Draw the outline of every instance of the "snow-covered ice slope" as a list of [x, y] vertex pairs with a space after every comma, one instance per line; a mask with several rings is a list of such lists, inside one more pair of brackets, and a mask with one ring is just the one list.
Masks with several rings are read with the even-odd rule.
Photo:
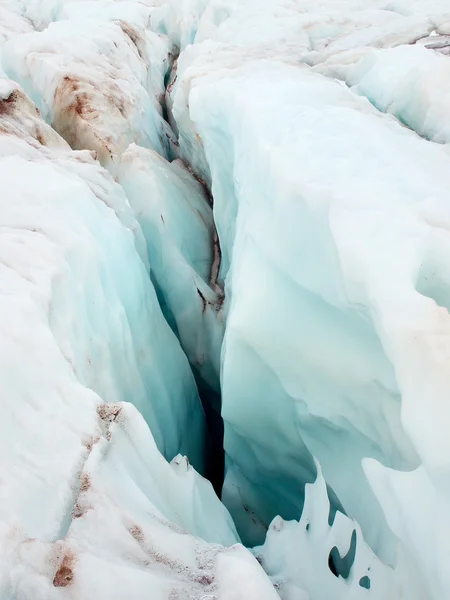
[[[222, 246], [222, 274], [226, 277], [227, 319], [222, 358], [222, 389], [225, 447], [230, 462], [224, 497], [246, 541], [261, 539], [260, 526], [253, 528], [252, 520], [268, 523], [278, 512], [289, 519], [301, 515], [303, 482], [315, 480], [314, 456], [318, 457], [335, 506], [341, 506], [360, 523], [364, 536], [379, 556], [394, 564], [398, 537], [435, 598], [444, 597], [448, 586], [446, 572], [432, 557], [448, 555], [448, 535], [439, 536], [439, 551], [431, 541], [437, 533], [437, 521], [428, 520], [429, 533], [422, 532], [405, 504], [412, 488], [416, 497], [422, 480], [429, 508], [440, 506], [450, 513], [448, 445], [450, 379], [447, 364], [450, 347], [447, 253], [448, 245], [450, 158], [445, 148], [424, 140], [344, 86], [311, 70], [334, 54], [337, 61], [350, 51], [362, 54], [373, 45], [386, 48], [414, 42], [450, 20], [448, 3], [322, 2], [217, 2], [167, 3], [152, 20], [182, 45], [194, 41], [180, 53], [170, 103], [180, 136], [181, 154], [212, 187], [216, 225]], [[197, 19], [184, 20], [188, 3]], [[402, 472], [416, 469], [407, 479]], [[363, 472], [362, 461], [371, 458]]]
[[[146, 257], [142, 233], [122, 190], [92, 158], [89, 152], [72, 153], [62, 139], [38, 118], [34, 107], [19, 88], [7, 80], [2, 80], [1, 124], [3, 279], [7, 278], [15, 293], [5, 295], [4, 315], [16, 305], [16, 318], [11, 313], [3, 323], [5, 335], [13, 340], [20, 335], [29, 350], [39, 347], [40, 341], [31, 334], [40, 323], [43, 338], [54, 343], [52, 362], [60, 357], [60, 372], [72, 373], [72, 378], [108, 402], [133, 401], [151, 426], [158, 445], [169, 459], [179, 452], [186, 453], [201, 467], [203, 416], [192, 375], [178, 343], [163, 318], [144, 264]], [[36, 367], [36, 376], [51, 384], [52, 369], [42, 349], [35, 357], [43, 361], [42, 372]], [[46, 393], [37, 384], [25, 377], [17, 380], [26, 395], [36, 387], [38, 398]], [[28, 318], [40, 317], [35, 326], [24, 317], [30, 311]], [[18, 374], [6, 370], [13, 383]], [[5, 348], [5, 358], [12, 353]], [[55, 390], [56, 397], [64, 392]], [[24, 355], [22, 364], [29, 361]]]
[[[147, 259], [142, 234], [122, 190], [86, 151], [74, 152], [39, 116], [33, 104], [15, 83], [2, 78], [0, 109], [0, 185], [1, 189], [0, 242], [1, 319], [0, 374], [2, 393], [2, 417], [0, 427], [0, 595], [3, 600], [48, 600], [53, 598], [146, 599], [150, 589], [154, 598], [216, 597], [235, 599], [236, 590], [250, 598], [273, 600], [277, 595], [255, 559], [238, 542], [233, 522], [208, 482], [199, 476], [180, 454], [169, 465], [157, 449], [155, 439], [169, 459], [180, 451], [202, 465], [203, 416], [187, 361], [162, 315], [144, 263]], [[146, 418], [153, 433], [134, 406], [132, 401]]]
[[[417, 44], [381, 50], [375, 49], [366, 52], [362, 58], [360, 54], [352, 56], [351, 52], [347, 53], [341, 64], [338, 58], [318, 66], [316, 71], [343, 79], [356, 93], [366, 96], [379, 110], [393, 114], [403, 123], [417, 132], [421, 136], [439, 143], [448, 143], [450, 139], [450, 132], [448, 99], [450, 92], [449, 81], [450, 65], [448, 57], [437, 51], [432, 51], [423, 44]], [[450, 36], [446, 38], [448, 45], [443, 48], [450, 48]], [[431, 43], [432, 37], [428, 37], [425, 42]]]

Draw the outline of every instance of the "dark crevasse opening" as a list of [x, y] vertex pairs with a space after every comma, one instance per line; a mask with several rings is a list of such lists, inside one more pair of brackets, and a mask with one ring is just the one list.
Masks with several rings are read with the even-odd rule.
[[337, 577], [341, 576], [345, 579], [348, 579], [353, 564], [355, 559], [357, 542], [356, 531], [353, 531], [350, 544], [350, 548], [345, 556], [341, 556], [337, 547], [335, 546], [332, 548], [329, 554], [328, 564], [331, 572]]
[[221, 396], [210, 387], [201, 377], [197, 376], [196, 378], [199, 394], [206, 417], [207, 433], [205, 443], [205, 475], [211, 483], [219, 498], [220, 498], [224, 479], [224, 448], [223, 444], [224, 432], [224, 425], [221, 413]]
[[[221, 411], [221, 395], [209, 385], [195, 367], [190, 365], [196, 382], [206, 421], [206, 426], [205, 439], [203, 440], [204, 462], [204, 471], [203, 475], [210, 481], [217, 495], [220, 499], [224, 478], [224, 447], [223, 443], [224, 433], [224, 426]], [[161, 309], [167, 322], [179, 340], [180, 338], [179, 333], [175, 318], [166, 301], [165, 296], [153, 272], [150, 270], [150, 277], [154, 286]]]

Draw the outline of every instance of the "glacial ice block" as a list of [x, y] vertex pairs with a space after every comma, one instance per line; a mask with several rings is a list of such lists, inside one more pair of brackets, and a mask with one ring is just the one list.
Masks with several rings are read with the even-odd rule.
[[252, 550], [274, 583], [282, 599], [315, 600], [363, 600], [368, 597], [374, 600], [400, 600], [404, 598], [411, 600], [424, 600], [429, 597], [414, 572], [404, 568], [405, 564], [399, 563], [395, 570], [383, 564], [365, 543], [359, 525], [338, 511], [331, 525], [328, 518], [330, 506], [325, 482], [318, 464], [317, 479], [313, 484], [306, 484], [304, 509], [300, 521], [286, 521], [279, 517], [275, 518], [270, 525], [264, 545]]
[[424, 284], [416, 291], [416, 278], [428, 277], [434, 267], [442, 270], [433, 247], [445, 248], [445, 237], [433, 224], [446, 222], [450, 159], [444, 150], [419, 138], [339, 84], [303, 69], [248, 55], [243, 65], [236, 62], [237, 51], [205, 43], [187, 49], [178, 62], [178, 77], [172, 93], [174, 115], [180, 129], [181, 152], [195, 153], [196, 164], [206, 164], [212, 181], [215, 217], [223, 252], [232, 266], [226, 281], [228, 316], [222, 358], [223, 415], [225, 422], [225, 450], [247, 480], [249, 488], [247, 507], [268, 522], [278, 512], [291, 519], [301, 513], [300, 485], [315, 476], [309, 453], [319, 458], [326, 479], [346, 511], [360, 523], [366, 540], [383, 557], [393, 561], [395, 543], [361, 467], [361, 459], [370, 456], [395, 469], [408, 469], [444, 456], [428, 447], [424, 431], [442, 431], [432, 448], [446, 448], [443, 424], [448, 418], [440, 393], [445, 394], [444, 373], [439, 393], [430, 365], [434, 360], [426, 349], [435, 344], [432, 331], [447, 319], [446, 313], [431, 300]]

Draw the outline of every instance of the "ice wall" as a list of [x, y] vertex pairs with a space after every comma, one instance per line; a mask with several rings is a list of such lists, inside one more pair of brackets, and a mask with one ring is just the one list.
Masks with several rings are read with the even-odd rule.
[[220, 354], [224, 330], [223, 291], [218, 282], [218, 278], [221, 256], [209, 198], [202, 183], [196, 180], [181, 161], [177, 160], [170, 163], [155, 152], [133, 145], [122, 156], [119, 169], [120, 182], [125, 190], [145, 235], [151, 276], [155, 286], [161, 308], [168, 322], [178, 337], [195, 374], [205, 413], [208, 432], [205, 448], [205, 472], [220, 496], [223, 483], [223, 425], [221, 417], [220, 392]]
[[[215, 597], [234, 598], [237, 591], [251, 598], [273, 600], [277, 596], [257, 561], [240, 545], [234, 524], [209, 483], [197, 474], [179, 451], [189, 456], [198, 465], [202, 465], [203, 415], [187, 360], [161, 313], [145, 264], [147, 260], [144, 237], [123, 191], [86, 151], [75, 152], [40, 118], [32, 102], [16, 84], [3, 78], [0, 82], [0, 180], [2, 204], [0, 234], [1, 311], [0, 381], [3, 392], [0, 431], [0, 468], [2, 487], [0, 502], [0, 596], [6, 600], [44, 600], [60, 598], [147, 598], [149, 588], [156, 598]], [[170, 458], [177, 455], [169, 466], [154, 442]]]
[[[299, 515], [303, 483], [315, 476], [310, 452], [319, 457], [326, 478], [344, 505], [369, 528], [374, 522], [364, 508], [356, 515], [364, 487], [373, 510], [377, 510], [360, 465], [361, 458], [374, 455], [400, 468], [414, 465], [415, 458], [399, 422], [400, 398], [393, 370], [372, 327], [370, 314], [351, 307], [339, 271], [335, 240], [327, 214], [333, 197], [344, 198], [357, 167], [347, 170], [353, 144], [363, 126], [378, 128], [378, 117], [366, 106], [341, 87], [294, 67], [268, 64], [241, 67], [238, 86], [231, 77], [202, 87], [198, 83], [188, 102], [205, 144], [205, 153], [211, 166], [216, 219], [220, 236], [234, 230], [227, 256], [232, 256], [232, 271], [226, 283], [230, 301], [223, 353], [222, 389], [226, 452], [259, 491], [253, 493], [257, 505], [249, 507], [267, 522], [278, 512], [292, 518]], [[339, 136], [339, 152], [331, 146], [333, 138], [323, 141], [334, 120], [335, 105], [347, 105], [340, 125], [346, 132], [345, 151]], [[279, 84], [268, 101], [261, 91], [273, 77]], [[239, 207], [236, 221], [227, 218], [231, 202]], [[214, 116], [222, 110], [216, 121], [207, 110], [219, 89], [219, 100], [214, 102]], [[310, 124], [319, 112], [320, 102], [320, 136]], [[225, 191], [230, 181], [238, 181], [232, 198]], [[343, 193], [336, 192], [336, 178], [340, 173]], [[231, 174], [223, 169], [226, 154], [232, 167]], [[274, 112], [281, 101], [285, 104], [282, 113]], [[356, 121], [354, 136], [351, 129], [353, 113]], [[305, 142], [299, 150], [297, 144], [300, 135]], [[263, 132], [264, 142], [259, 143], [258, 131]], [[321, 152], [321, 165], [313, 152]], [[314, 177], [320, 177], [321, 185], [318, 189]], [[303, 121], [295, 115], [303, 109]], [[222, 141], [234, 138], [228, 147]], [[215, 173], [221, 174], [216, 188]], [[240, 198], [246, 199], [241, 212]], [[177, 116], [177, 98], [173, 110]]]
[[[366, 540], [379, 556], [393, 565], [404, 550], [434, 598], [445, 596], [446, 578], [430, 557], [446, 554], [446, 534], [440, 536], [440, 551], [432, 547], [430, 534], [420, 534], [406, 503], [413, 485], [416, 498], [425, 472], [429, 476], [426, 506], [447, 506], [447, 392], [449, 383], [445, 367], [448, 350], [447, 270], [442, 259], [447, 247], [449, 156], [445, 149], [420, 138], [346, 87], [318, 73], [321, 63], [356, 62], [372, 52], [394, 56], [414, 57], [431, 51], [430, 62], [447, 60], [428, 49], [392, 48], [427, 36], [450, 19], [446, 3], [395, 4], [343, 2], [339, 4], [315, 3], [222, 3], [211, 1], [197, 13], [180, 43], [195, 42], [181, 53], [169, 104], [178, 127], [182, 158], [187, 156], [201, 177], [210, 181], [214, 199], [214, 215], [223, 253], [222, 273], [226, 280], [227, 323], [222, 356], [222, 390], [225, 444], [230, 463], [223, 496], [247, 542], [262, 538], [262, 528], [277, 512], [290, 519], [301, 515], [303, 483], [316, 479], [312, 455], [319, 459], [335, 508], [340, 506], [361, 525]], [[172, 2], [160, 10], [158, 25], [170, 32], [184, 13]], [[384, 89], [371, 84], [378, 94], [397, 93], [388, 83], [402, 84], [392, 71]], [[425, 126], [446, 128], [442, 115]], [[367, 457], [380, 466], [362, 469], [362, 461]], [[431, 96], [427, 96], [435, 115], [442, 114]], [[251, 17], [257, 23], [248, 34]], [[402, 473], [417, 468], [409, 478]], [[387, 50], [371, 51], [373, 45]], [[397, 538], [405, 544], [398, 550]]]
[[168, 162], [155, 152], [135, 146], [130, 147], [123, 155], [119, 171], [119, 178], [141, 225], [147, 242], [148, 257], [154, 279], [160, 292], [160, 303], [168, 321], [177, 333], [190, 361], [194, 368], [215, 391], [220, 392], [219, 377], [220, 349], [223, 335], [222, 292], [217, 283], [217, 274], [220, 258], [214, 237], [215, 230], [211, 206], [202, 186], [189, 172], [181, 161]]

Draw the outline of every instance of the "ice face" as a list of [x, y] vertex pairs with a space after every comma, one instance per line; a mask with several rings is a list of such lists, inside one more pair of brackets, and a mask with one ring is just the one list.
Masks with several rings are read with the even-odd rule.
[[[281, 44], [274, 58], [269, 55], [269, 26], [260, 33], [264, 43], [232, 41], [251, 3], [242, 8], [233, 5], [218, 19], [219, 4], [212, 1], [193, 27], [194, 44], [180, 55], [170, 103], [179, 132], [181, 153], [212, 186], [215, 219], [224, 258], [221, 271], [226, 279], [227, 319], [222, 358], [222, 397], [228, 470], [223, 495], [245, 540], [252, 544], [277, 512], [291, 519], [301, 514], [303, 484], [316, 478], [312, 456], [318, 457], [326, 480], [335, 494], [331, 502], [358, 520], [371, 547], [385, 560], [394, 565], [399, 537], [425, 577], [440, 580], [438, 598], [446, 584], [431, 567], [424, 564], [406, 534], [413, 521], [401, 531], [388, 525], [394, 496], [382, 496], [375, 481], [362, 470], [361, 460], [370, 457], [397, 471], [410, 470], [422, 464], [429, 473], [447, 471], [442, 458], [446, 453], [446, 377], [441, 359], [447, 353], [446, 269], [439, 258], [447, 245], [445, 234], [437, 233], [436, 223], [447, 223], [448, 155], [444, 148], [426, 142], [336, 82], [310, 72], [306, 64], [313, 64], [315, 72], [332, 54], [330, 39], [335, 41], [336, 64], [350, 52], [363, 56], [377, 38], [370, 27], [363, 44], [360, 39], [371, 15], [362, 10], [340, 28], [324, 31], [321, 10], [307, 14], [316, 35], [313, 46], [299, 42], [288, 49]], [[391, 26], [390, 44], [399, 44], [430, 33], [430, 23], [422, 28], [424, 5], [417, 5], [417, 11]], [[416, 56], [430, 49], [393, 49], [379, 53]], [[258, 20], [273, 18], [274, 5], [259, 12]], [[429, 487], [433, 505], [443, 491], [439, 486]], [[445, 22], [434, 6], [433, 22]], [[430, 130], [445, 121], [426, 121]], [[423, 552], [430, 544], [422, 536]], [[291, 64], [296, 56], [305, 65]], [[384, 520], [374, 489], [388, 521]]]
[[[347, 289], [338, 272], [345, 267], [343, 252], [335, 252], [339, 241], [348, 249], [369, 233], [350, 241], [347, 215], [352, 199], [343, 195], [353, 187], [354, 201], [360, 203], [360, 184], [353, 180], [359, 168], [349, 162], [352, 145], [359, 142], [361, 128], [380, 131], [378, 115], [370, 107], [336, 84], [289, 66], [249, 65], [237, 70], [237, 85], [231, 77], [219, 83], [215, 73], [213, 84], [197, 82], [190, 99], [190, 112], [205, 142], [205, 153], [211, 167], [216, 218], [219, 234], [235, 227], [228, 221], [230, 201], [240, 206], [242, 196], [247, 200], [238, 215], [229, 255], [233, 254], [233, 270], [227, 281], [230, 302], [223, 353], [222, 392], [225, 427], [225, 450], [243, 474], [251, 473], [250, 482], [260, 490], [274, 484], [272, 495], [253, 492], [257, 505], [249, 506], [267, 522], [279, 511], [292, 519], [301, 509], [301, 490], [305, 480], [313, 480], [315, 473], [310, 453], [319, 457], [327, 479], [346, 509], [356, 516], [351, 503], [365, 492], [375, 511], [376, 505], [361, 468], [360, 459], [371, 454], [398, 468], [414, 467], [416, 458], [400, 424], [400, 396], [393, 369], [376, 334], [370, 312], [351, 307], [366, 302], [363, 283], [358, 285], [355, 265], [350, 263], [348, 280], [356, 278], [353, 288]], [[214, 173], [227, 177], [222, 165], [230, 163], [236, 182], [233, 201], [220, 183], [215, 187]], [[333, 125], [336, 106], [345, 106], [340, 125], [347, 133], [344, 141], [339, 137], [340, 152], [332, 146], [338, 135]], [[267, 79], [278, 79], [280, 94], [273, 93], [271, 105], [261, 93]], [[391, 123], [386, 123], [386, 140], [394, 137], [399, 144], [410, 145], [411, 140], [399, 129], [391, 132]], [[332, 130], [327, 144], [315, 134], [314, 123], [320, 109], [321, 127]], [[223, 111], [218, 119], [211, 119], [207, 109], [215, 89], [224, 102], [214, 101], [214, 112]], [[374, 189], [366, 197], [366, 209], [370, 215], [374, 201], [387, 191]], [[221, 142], [230, 138], [239, 161], [226, 157], [227, 149]], [[258, 144], [258, 120], [265, 122], [264, 143]], [[282, 98], [285, 106], [282, 114], [268, 117]], [[304, 143], [301, 152], [292, 153], [301, 133]], [[369, 168], [365, 176], [374, 179], [377, 167]], [[342, 180], [342, 193], [336, 192], [336, 180]], [[255, 454], [261, 469], [260, 479], [255, 468]], [[289, 251], [278, 240], [291, 240]], [[267, 179], [263, 179], [259, 170], [263, 163]], [[442, 175], [447, 158], [441, 155]], [[284, 140], [286, 147], [280, 150], [278, 140]], [[360, 226], [365, 224], [362, 204]], [[379, 524], [373, 536], [381, 534]], [[302, 110], [303, 118], [293, 116]], [[230, 114], [229, 107], [240, 107]], [[269, 474], [278, 472], [275, 481]], [[353, 302], [346, 299], [353, 292]], [[333, 210], [331, 224], [328, 211]], [[174, 115], [178, 105], [175, 97]]]
[[119, 180], [129, 199], [145, 235], [151, 277], [156, 289], [160, 305], [167, 320], [176, 334], [188, 358], [197, 380], [206, 418], [209, 433], [205, 448], [205, 474], [210, 478], [219, 494], [223, 484], [223, 426], [220, 414], [220, 354], [224, 330], [223, 291], [218, 281], [220, 258], [220, 251], [211, 208], [204, 184], [196, 180], [181, 161], [177, 160], [170, 163], [155, 152], [132, 145], [122, 156], [119, 171]]

